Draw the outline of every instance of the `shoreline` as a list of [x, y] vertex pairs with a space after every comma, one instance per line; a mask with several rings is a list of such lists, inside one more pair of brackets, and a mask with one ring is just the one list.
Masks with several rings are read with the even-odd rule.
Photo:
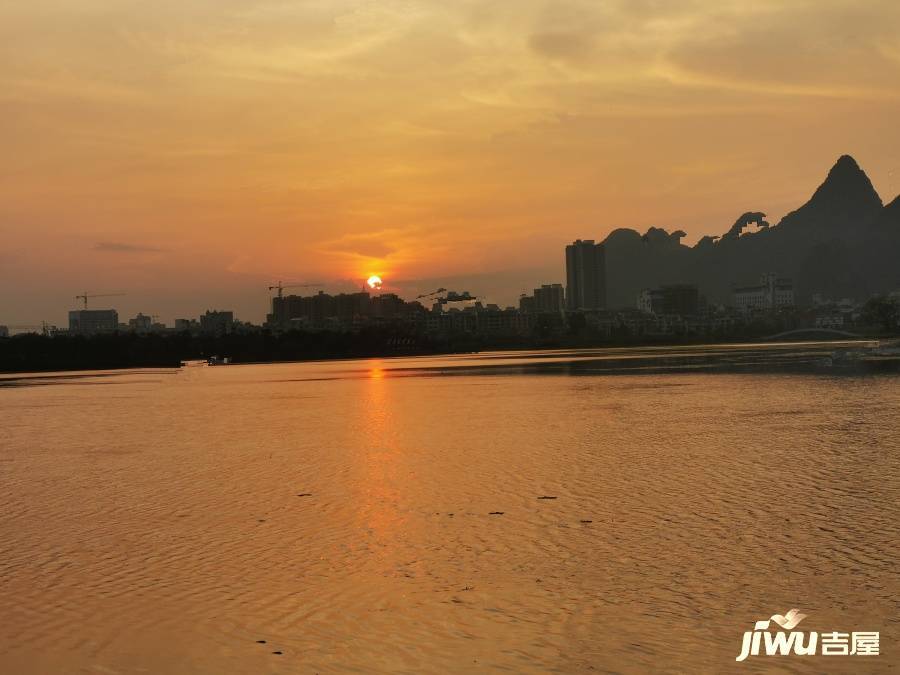
[[[725, 370], [744, 371], [751, 368], [774, 370], [820, 370], [821, 364], [814, 368], [802, 358], [829, 359], [842, 348], [853, 350], [873, 350], [886, 338], [863, 338], [856, 339], [809, 340], [805, 339], [773, 341], [746, 339], [711, 342], [707, 340], [672, 342], [642, 342], [532, 346], [496, 346], [475, 350], [441, 350], [400, 353], [380, 351], [360, 354], [318, 355], [305, 358], [234, 360], [228, 367], [236, 366], [344, 362], [378, 359], [389, 359], [480, 356], [486, 358], [519, 358], [527, 354], [536, 362], [549, 358], [556, 358], [559, 365], [544, 365], [544, 371], [561, 368], [562, 364], [601, 361], [612, 367], [601, 372], [612, 374], [623, 372], [684, 372], [692, 371], [721, 372]], [[111, 363], [85, 361], [72, 364], [68, 367], [28, 367], [20, 369], [0, 369], [0, 379], [15, 380], [17, 375], [45, 375], [53, 373], [110, 372], [144, 369], [178, 370], [193, 362], [209, 367], [223, 366], [206, 366], [202, 358], [147, 360]], [[776, 354], [805, 346], [812, 348], [811, 354], [796, 354], [782, 363], [725, 363], [722, 358], [742, 348], [750, 349], [759, 354]], [[877, 365], [874, 358], [865, 366], [890, 370], [900, 363], [900, 356], [881, 357]], [[653, 354], [659, 352], [701, 349], [724, 352], [703, 355]], [[844, 368], [863, 365], [856, 360], [837, 364]], [[479, 369], [496, 369], [503, 366], [480, 365]], [[520, 371], [527, 364], [516, 366]], [[679, 358], [687, 360], [676, 364]]]

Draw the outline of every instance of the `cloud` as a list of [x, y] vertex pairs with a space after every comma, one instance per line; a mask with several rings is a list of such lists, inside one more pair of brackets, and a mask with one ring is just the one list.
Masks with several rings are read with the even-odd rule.
[[570, 31], [549, 31], [532, 34], [529, 40], [529, 44], [534, 51], [551, 58], [578, 60], [586, 56], [590, 51], [593, 41], [592, 36], [584, 32]]
[[386, 258], [397, 250], [396, 244], [388, 242], [391, 233], [381, 232], [372, 232], [374, 233], [349, 234], [335, 240], [324, 242], [321, 248], [330, 252], [370, 258]]
[[[387, 279], [428, 278], [422, 290], [447, 284], [432, 278], [514, 268], [510, 281], [471, 284], [472, 292], [506, 292], [509, 299], [543, 281], [560, 281], [561, 244], [580, 236], [600, 239], [614, 227], [684, 226], [693, 238], [720, 231], [722, 219], [733, 222], [735, 203], [773, 212], [808, 198], [807, 178], [844, 151], [857, 155], [876, 182], [898, 164], [900, 88], [900, 4], [893, 0], [552, 0], [519, 0], [513, 3], [460, 0], [184, 0], [173, 2], [29, 0], [0, 6], [0, 141], [8, 161], [0, 163], [0, 226], [5, 250], [21, 251], [14, 266], [40, 281], [51, 267], [63, 286], [84, 276], [83, 264], [66, 253], [73, 245], [94, 253], [91, 283], [114, 287], [156, 276], [175, 288], [189, 281], [230, 288], [237, 278], [361, 278], [376, 271]], [[128, 223], [128, 230], [97, 230], [97, 223]], [[897, 182], [882, 178], [881, 190], [896, 194]]]
[[684, 36], [667, 50], [666, 62], [661, 71], [688, 82], [701, 82], [720, 88], [732, 88], [763, 93], [826, 96], [850, 98], [897, 98], [897, 88], [886, 85], [900, 76], [899, 65], [891, 60], [888, 45], [896, 43], [894, 36], [900, 28], [900, 7], [893, 3], [850, 3], [830, 2], [812, 12], [808, 6], [787, 3], [782, 7], [764, 7], [759, 11], [744, 10], [704, 17], [703, 29], [689, 39]]
[[170, 250], [165, 248], [146, 245], [130, 244], [118, 242], [101, 242], [94, 245], [93, 250], [97, 251], [113, 253], [160, 253], [167, 252]]

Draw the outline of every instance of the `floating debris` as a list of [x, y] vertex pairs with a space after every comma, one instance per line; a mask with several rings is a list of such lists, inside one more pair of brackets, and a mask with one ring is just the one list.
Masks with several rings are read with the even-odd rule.
[[500, 511], [493, 511], [495, 512], [490, 512], [489, 515], [504, 515], [504, 512]]
[[256, 640], [257, 644], [266, 644], [266, 640]]
[[590, 520], [581, 520], [578, 522], [585, 524], [591, 523], [594, 521]]
[[537, 498], [537, 499], [542, 500], [554, 500], [558, 498], [555, 496], [549, 496], [545, 495]]
[[296, 496], [300, 497], [304, 497], [313, 496], [312, 493], [300, 493]]
[[272, 654], [277, 655], [281, 655], [284, 653], [281, 651], [273, 651]]

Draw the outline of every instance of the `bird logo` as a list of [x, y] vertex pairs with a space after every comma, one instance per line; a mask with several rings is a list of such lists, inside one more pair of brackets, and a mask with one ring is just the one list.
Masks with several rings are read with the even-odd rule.
[[803, 614], [796, 608], [791, 608], [784, 616], [777, 614], [771, 616], [770, 620], [773, 621], [785, 630], [790, 630], [797, 626], [807, 615]]

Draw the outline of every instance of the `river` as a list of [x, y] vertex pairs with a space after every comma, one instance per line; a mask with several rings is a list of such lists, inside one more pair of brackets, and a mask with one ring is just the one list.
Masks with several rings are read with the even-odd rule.
[[[706, 372], [703, 349], [516, 353], [131, 371], [5, 376], [0, 382], [0, 672], [6, 673], [651, 672], [756, 672], [772, 666], [772, 656], [736, 663], [742, 637], [755, 623], [795, 607], [808, 616], [796, 631], [880, 631], [881, 656], [776, 657], [787, 672], [886, 672], [898, 664], [900, 625], [900, 377], [762, 369], [767, 348], [745, 347], [725, 356], [734, 367]], [[806, 347], [791, 347], [792, 356], [806, 360]]]

